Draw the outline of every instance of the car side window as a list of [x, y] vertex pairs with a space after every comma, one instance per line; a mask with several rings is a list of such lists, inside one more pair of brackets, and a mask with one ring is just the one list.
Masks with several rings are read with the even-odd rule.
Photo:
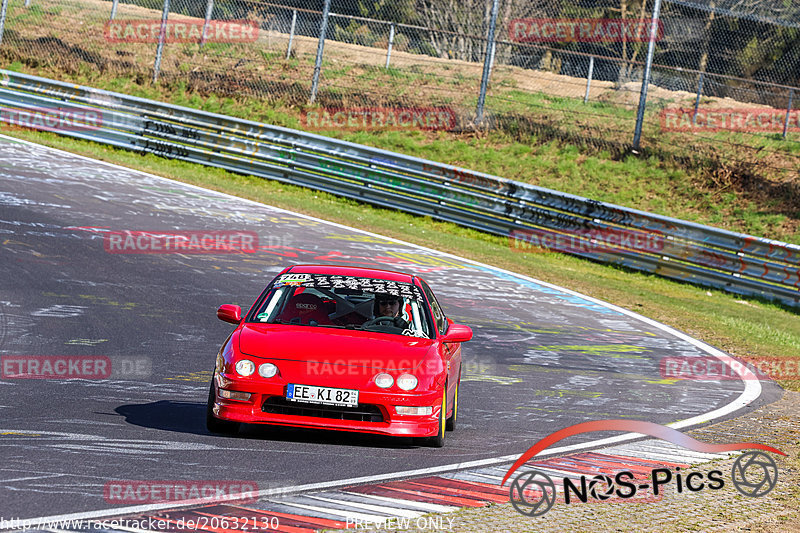
[[449, 325], [441, 307], [426, 282], [420, 280], [423, 291], [430, 304], [431, 310], [433, 314], [433, 318], [437, 329], [440, 334], [446, 334]]

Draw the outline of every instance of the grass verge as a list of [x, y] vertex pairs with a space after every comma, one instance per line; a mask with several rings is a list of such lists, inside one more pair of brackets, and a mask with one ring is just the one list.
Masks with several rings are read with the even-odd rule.
[[[656, 276], [603, 265], [557, 253], [519, 253], [511, 249], [506, 238], [486, 234], [452, 224], [367, 205], [320, 192], [189, 163], [164, 159], [151, 155], [144, 156], [94, 143], [58, 136], [52, 133], [5, 128], [3, 132], [24, 139], [94, 158], [340, 223], [455, 254], [569, 288], [637, 312], [683, 331], [740, 358], [756, 362], [766, 359], [794, 360], [795, 369], [800, 361], [800, 314], [776, 304], [739, 297], [661, 278]], [[778, 380], [785, 389], [800, 391], [800, 379]]]

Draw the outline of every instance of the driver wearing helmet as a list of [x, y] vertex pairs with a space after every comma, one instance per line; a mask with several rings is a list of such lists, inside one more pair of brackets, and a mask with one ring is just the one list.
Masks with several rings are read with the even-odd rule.
[[395, 318], [395, 325], [404, 329], [409, 327], [408, 322], [403, 319], [401, 311], [403, 299], [402, 297], [385, 293], [379, 293], [375, 295], [374, 313], [375, 317], [391, 317]]

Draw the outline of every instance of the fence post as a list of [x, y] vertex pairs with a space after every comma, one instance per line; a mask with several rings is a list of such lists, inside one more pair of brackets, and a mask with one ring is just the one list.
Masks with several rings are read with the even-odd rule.
[[483, 115], [486, 93], [491, 72], [491, 68], [493, 61], [495, 42], [495, 35], [496, 21], [498, 13], [498, 0], [493, 0], [493, 3], [490, 22], [485, 55], [483, 72], [479, 97], [476, 110], [476, 124], [480, 124], [483, 119]]
[[788, 126], [792, 105], [793, 95], [794, 89], [790, 89], [788, 101], [787, 110], [784, 123], [783, 134], [782, 136], [784, 140], [787, 135], [788, 130]]
[[159, 38], [154, 66], [153, 83], [157, 83], [160, 70], [163, 48], [166, 37], [167, 27], [167, 21], [168, 17], [170, 0], [164, 0]]
[[25, 0], [24, 6], [26, 7], [26, 8], [30, 6], [30, 4], [31, 0]]
[[118, 6], [118, 0], [113, 0], [112, 5], [110, 16], [109, 20], [113, 20], [115, 19]]
[[590, 94], [590, 90], [591, 82], [593, 77], [594, 61], [594, 56], [591, 56], [590, 58], [588, 70], [587, 81], [584, 99], [584, 104], [587, 104]]
[[206, 8], [204, 23], [200, 43], [200, 47], [204, 46], [206, 40], [208, 28], [213, 12], [214, 4], [213, 0], [208, 0]]
[[391, 23], [390, 27], [390, 31], [387, 51], [387, 55], [386, 59], [385, 68], [388, 69], [390, 64], [390, 60], [395, 34], [395, 24]]
[[295, 33], [297, 17], [297, 10], [293, 8], [292, 23], [291, 21], [290, 33], [287, 50], [286, 57], [287, 61], [290, 58], [294, 35]]
[[320, 34], [317, 53], [315, 62], [310, 99], [310, 104], [315, 102], [318, 86], [325, 41], [329, 17], [331, 0], [324, 0], [324, 5], [320, 30]]
[[699, 76], [698, 86], [695, 104], [693, 114], [692, 122], [693, 126], [696, 125], [696, 119], [699, 107], [700, 100], [701, 98], [704, 81], [704, 72], [701, 72]]
[[661, 5], [661, 0], [655, 0], [650, 30], [647, 56], [640, 97], [636, 123], [633, 141], [633, 149], [638, 150], [641, 136], [643, 118], [646, 105], [647, 92], [651, 74], [655, 45], [656, 36], [658, 35], [659, 25], [659, 17]]
[[2, 40], [3, 36], [7, 10], [8, 0], [2, 0], [2, 4], [0, 7], [0, 44], [2, 44]]

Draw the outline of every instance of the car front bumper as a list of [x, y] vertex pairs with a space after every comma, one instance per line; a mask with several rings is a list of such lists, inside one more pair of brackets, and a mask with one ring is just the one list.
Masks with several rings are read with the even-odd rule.
[[[442, 397], [442, 391], [405, 392], [359, 391], [359, 409], [339, 409], [311, 403], [285, 401], [286, 385], [282, 383], [259, 383], [256, 388], [252, 384], [217, 374], [215, 381], [215, 402], [212, 409], [215, 417], [224, 420], [255, 424], [268, 424], [295, 427], [323, 429], [411, 437], [430, 437], [438, 434]], [[398, 405], [405, 406], [432, 406], [432, 415], [399, 415], [394, 408]], [[219, 388], [231, 391], [251, 393], [250, 399], [245, 401], [219, 398]], [[380, 420], [375, 416], [357, 415], [369, 412], [380, 413]]]

